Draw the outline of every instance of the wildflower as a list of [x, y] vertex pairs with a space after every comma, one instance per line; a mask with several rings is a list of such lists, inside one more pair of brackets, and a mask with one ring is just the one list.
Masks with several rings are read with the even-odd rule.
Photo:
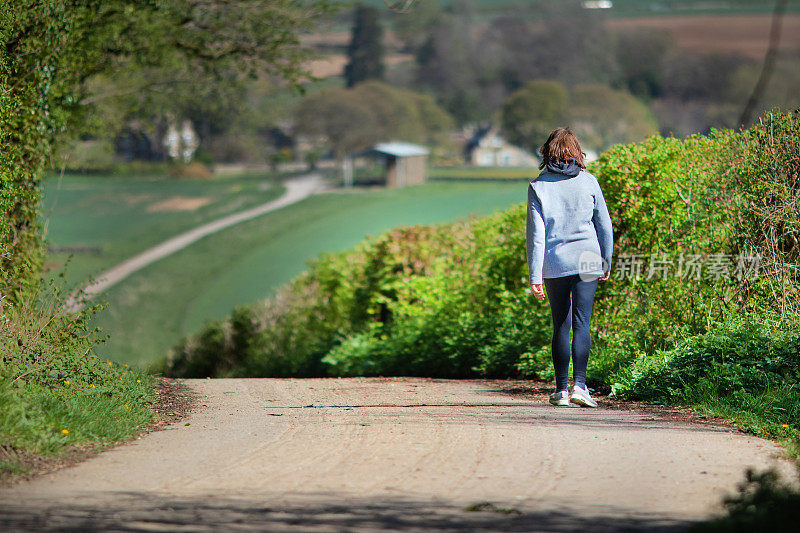
[[124, 367], [128, 368], [128, 364], [124, 364]]
[[108, 361], [108, 365], [111, 366], [112, 366], [112, 362], [110, 361]]
[[90, 384], [90, 388], [95, 388], [95, 385], [94, 384]]
[[141, 380], [139, 379], [137, 379], [137, 383], [141, 383]]
[[126, 410], [130, 410], [131, 409], [128, 404], [125, 404], [125, 406]]
[[69, 385], [70, 383], [70, 381], [68, 380], [64, 380], [64, 385]]
[[782, 428], [787, 428], [789, 427], [788, 424], [784, 424], [786, 423], [782, 424]]
[[69, 434], [69, 430], [65, 428], [61, 430], [62, 434], [66, 435]]

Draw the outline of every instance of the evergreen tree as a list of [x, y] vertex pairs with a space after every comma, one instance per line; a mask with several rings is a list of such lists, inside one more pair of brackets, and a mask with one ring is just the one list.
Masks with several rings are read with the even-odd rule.
[[345, 75], [347, 86], [351, 87], [362, 81], [369, 79], [379, 79], [383, 78], [384, 68], [383, 61], [384, 51], [382, 42], [383, 30], [379, 20], [379, 13], [377, 9], [361, 4], [355, 9], [355, 19], [348, 51], [349, 61], [345, 68]]

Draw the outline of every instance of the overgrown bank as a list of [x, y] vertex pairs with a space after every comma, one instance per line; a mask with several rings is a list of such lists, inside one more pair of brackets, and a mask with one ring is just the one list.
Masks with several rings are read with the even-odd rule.
[[0, 125], [0, 478], [22, 471], [28, 458], [57, 454], [69, 447], [93, 442], [101, 444], [129, 436], [142, 423], [151, 419], [152, 386], [151, 378], [106, 365], [91, 357], [92, 336], [85, 328], [86, 316], [60, 313], [62, 301], [55, 286], [41, 286], [44, 246], [39, 216], [40, 180], [52, 147], [69, 123], [78, 119], [79, 83], [85, 73], [98, 70], [107, 59], [102, 46], [104, 33], [114, 22], [107, 22], [105, 28], [96, 22], [98, 5], [94, 2], [67, 2], [60, 0], [45, 2], [0, 0]]
[[122, 364], [101, 360], [92, 353], [99, 339], [98, 333], [87, 326], [88, 318], [101, 307], [96, 305], [74, 314], [61, 309], [64, 295], [59, 284], [53, 280], [42, 287], [37, 299], [27, 300], [6, 310], [0, 319], [0, 355], [2, 359], [0, 366], [0, 481], [13, 474], [25, 474], [34, 466], [77, 449], [98, 449], [115, 442], [133, 437], [141, 431], [141, 426], [155, 420], [152, 408], [156, 399], [153, 377]]
[[[798, 113], [773, 113], [745, 132], [722, 131], [682, 139], [651, 137], [642, 143], [613, 147], [590, 168], [601, 182], [615, 227], [615, 271], [611, 281], [601, 285], [595, 305], [594, 348], [589, 378], [611, 385], [618, 396], [694, 406], [732, 418], [751, 432], [797, 443], [800, 432], [800, 337], [793, 328], [797, 317], [800, 219], [800, 125]], [[452, 224], [401, 228], [366, 240], [349, 252], [321, 256], [277, 296], [258, 305], [238, 307], [228, 320], [209, 323], [201, 333], [180, 343], [158, 369], [172, 376], [272, 376], [419, 375], [443, 377], [508, 376], [550, 377], [550, 319], [547, 304], [535, 301], [526, 287], [524, 204], [490, 216]]]

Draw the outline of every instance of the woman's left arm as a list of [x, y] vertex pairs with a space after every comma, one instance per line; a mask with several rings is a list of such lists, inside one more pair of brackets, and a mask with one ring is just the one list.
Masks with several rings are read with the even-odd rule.
[[544, 259], [545, 241], [545, 227], [543, 219], [541, 204], [531, 184], [528, 189], [526, 233], [527, 248], [526, 251], [529, 274], [529, 282], [533, 293], [536, 298], [540, 300], [544, 299], [545, 295], [542, 286], [543, 282], [542, 275]]

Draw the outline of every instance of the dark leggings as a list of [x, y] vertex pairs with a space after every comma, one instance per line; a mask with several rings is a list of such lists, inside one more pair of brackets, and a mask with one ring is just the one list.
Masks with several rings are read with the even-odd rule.
[[[552, 355], [556, 378], [556, 391], [567, 390], [569, 363], [571, 354], [573, 363], [573, 383], [585, 386], [586, 372], [590, 350], [590, 321], [594, 296], [599, 280], [582, 281], [577, 274], [558, 278], [544, 278], [544, 282], [553, 317]], [[571, 326], [573, 335], [571, 350], [569, 336]]]

